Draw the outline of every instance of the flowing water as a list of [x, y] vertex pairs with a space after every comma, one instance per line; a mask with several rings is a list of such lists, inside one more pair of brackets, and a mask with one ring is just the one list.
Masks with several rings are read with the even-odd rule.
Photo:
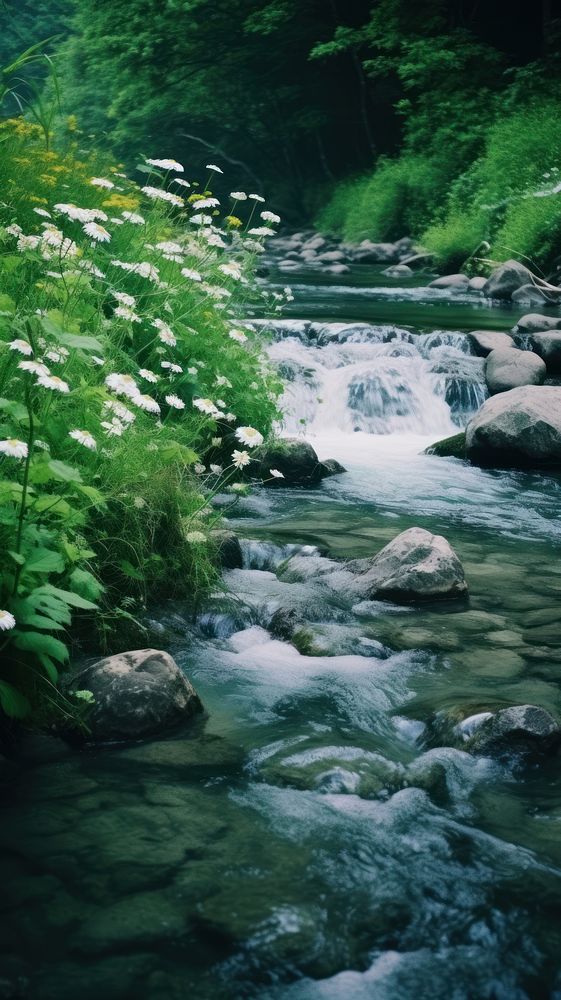
[[[349, 471], [312, 490], [262, 489], [241, 501], [233, 523], [243, 538], [244, 568], [225, 573], [228, 593], [216, 595], [194, 626], [177, 606], [163, 608], [155, 627], [197, 688], [209, 714], [189, 732], [164, 740], [76, 753], [39, 744], [11, 767], [0, 829], [3, 930], [0, 948], [0, 995], [44, 1000], [262, 998], [266, 1000], [520, 1000], [561, 996], [561, 795], [558, 759], [529, 763], [472, 756], [464, 751], [465, 717], [509, 704], [535, 703], [561, 717], [559, 600], [561, 595], [560, 481], [540, 474], [482, 471], [457, 460], [424, 456], [425, 445], [458, 430], [486, 398], [482, 367], [463, 331], [470, 328], [510, 328], [520, 314], [417, 289], [370, 288], [359, 268], [353, 285], [297, 285], [292, 318], [273, 322], [270, 352], [287, 379], [285, 431], [305, 434], [323, 458], [337, 457]], [[341, 560], [372, 554], [413, 523], [447, 535], [462, 560], [470, 588], [470, 600], [458, 605], [405, 607], [353, 598]], [[274, 636], [292, 619], [303, 621], [294, 645]]]

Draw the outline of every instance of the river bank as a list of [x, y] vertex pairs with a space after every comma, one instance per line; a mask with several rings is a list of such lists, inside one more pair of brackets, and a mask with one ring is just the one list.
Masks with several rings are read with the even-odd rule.
[[[194, 624], [177, 604], [162, 608], [152, 626], [168, 637], [166, 646], [194, 684], [208, 714], [185, 733], [139, 745], [33, 754], [13, 765], [1, 835], [6, 931], [2, 969], [15, 995], [63, 1000], [67, 997], [178, 997], [357, 998], [414, 998], [430, 985], [431, 998], [486, 996], [529, 998], [552, 995], [559, 986], [556, 912], [561, 904], [558, 759], [544, 759], [538, 766], [467, 753], [460, 721], [482, 711], [531, 702], [561, 716], [557, 677], [561, 655], [558, 621], [561, 482], [554, 474], [489, 470], [424, 454], [425, 446], [462, 427], [486, 395], [481, 359], [469, 352], [466, 330], [481, 328], [484, 309], [495, 329], [512, 329], [518, 311], [417, 288], [370, 292], [365, 270], [328, 285], [312, 285], [305, 270], [294, 284], [293, 321], [279, 320], [269, 354], [287, 376], [285, 433], [306, 435], [322, 459], [338, 458], [348, 470], [312, 489], [256, 488], [228, 517], [242, 540], [243, 566], [225, 572], [226, 593], [218, 593]], [[368, 557], [412, 524], [446, 535], [462, 560], [470, 590], [469, 604], [414, 607], [356, 600], [341, 586], [327, 586], [317, 571], [300, 580], [286, 575], [286, 560], [297, 552], [311, 563]], [[272, 621], [282, 607], [303, 613], [306, 634], [281, 640]], [[356, 318], [363, 325], [339, 339], [328, 335]], [[369, 310], [389, 310], [391, 326]], [[412, 334], [411, 302], [421, 320]], [[312, 318], [325, 336], [309, 335]]]

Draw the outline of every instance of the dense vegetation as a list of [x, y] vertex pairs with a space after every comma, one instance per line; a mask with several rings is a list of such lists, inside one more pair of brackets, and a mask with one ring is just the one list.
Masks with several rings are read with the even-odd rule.
[[0, 124], [0, 182], [3, 193], [0, 221], [0, 646], [0, 704], [8, 715], [24, 718], [32, 709], [37, 722], [61, 717], [75, 724], [83, 700], [57, 690], [58, 670], [68, 662], [71, 621], [75, 639], [83, 616], [97, 628], [97, 646], [110, 642], [115, 623], [134, 622], [150, 596], [169, 592], [197, 599], [217, 578], [211, 499], [216, 490], [244, 491], [238, 471], [250, 463], [251, 447], [261, 442], [275, 416], [278, 379], [267, 367], [253, 332], [241, 323], [254, 292], [251, 282], [253, 264], [278, 217], [264, 209], [261, 196], [235, 191], [222, 213], [208, 186], [221, 169], [210, 163], [202, 190], [186, 181], [181, 163], [160, 158], [138, 165], [139, 185], [103, 153], [78, 148], [72, 119], [56, 150], [41, 127], [19, 117]]

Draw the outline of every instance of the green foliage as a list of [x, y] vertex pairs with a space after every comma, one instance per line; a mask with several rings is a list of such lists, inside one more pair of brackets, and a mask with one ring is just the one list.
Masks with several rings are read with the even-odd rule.
[[233, 219], [230, 202], [222, 222], [210, 192], [192, 194], [175, 182], [167, 166], [139, 165], [144, 191], [101, 153], [77, 150], [71, 129], [61, 153], [45, 148], [42, 129], [20, 118], [0, 123], [0, 275], [3, 289], [0, 318], [0, 702], [4, 713], [20, 719], [31, 712], [36, 722], [81, 723], [88, 704], [57, 689], [59, 674], [69, 661], [71, 640], [95, 625], [106, 648], [120, 622], [132, 621], [154, 595], [177, 593], [194, 602], [217, 581], [212, 530], [216, 517], [209, 501], [218, 489], [235, 489], [236, 459], [231, 452], [255, 425], [257, 441], [267, 434], [275, 417], [279, 380], [263, 359], [259, 337], [243, 323], [249, 302], [258, 298], [251, 281], [252, 266], [262, 248], [261, 229], [251, 218], [262, 207], [249, 199], [236, 210], [246, 221]]

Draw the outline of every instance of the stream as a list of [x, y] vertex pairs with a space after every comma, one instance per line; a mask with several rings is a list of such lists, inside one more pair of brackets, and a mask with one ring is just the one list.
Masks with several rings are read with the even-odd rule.
[[[558, 759], [529, 763], [472, 756], [463, 750], [462, 718], [512, 704], [536, 703], [561, 718], [559, 601], [561, 594], [561, 481], [549, 475], [478, 469], [460, 461], [423, 455], [426, 446], [461, 429], [486, 398], [482, 360], [472, 353], [466, 329], [510, 329], [523, 312], [415, 285], [388, 288], [373, 268], [357, 267], [337, 284], [303, 272], [288, 279], [296, 297], [282, 319], [260, 322], [273, 333], [269, 351], [286, 378], [284, 433], [304, 435], [323, 458], [337, 458], [348, 470], [309, 490], [256, 488], [229, 516], [242, 541], [244, 567], [224, 573], [227, 591], [214, 597], [194, 625], [173, 603], [160, 610], [155, 627], [172, 631], [170, 650], [195, 685], [209, 715], [185, 734], [145, 743], [76, 752], [54, 744], [46, 754], [41, 740], [13, 768], [2, 798], [0, 997], [40, 1000], [159, 1000], [259, 998], [266, 1000], [509, 1000], [561, 998], [561, 794]], [[411, 607], [355, 600], [332, 561], [371, 555], [412, 524], [446, 535], [462, 561], [471, 592], [468, 603]], [[305, 620], [298, 649], [271, 633], [271, 622], [295, 612]], [[284, 564], [297, 553], [298, 574]]]

